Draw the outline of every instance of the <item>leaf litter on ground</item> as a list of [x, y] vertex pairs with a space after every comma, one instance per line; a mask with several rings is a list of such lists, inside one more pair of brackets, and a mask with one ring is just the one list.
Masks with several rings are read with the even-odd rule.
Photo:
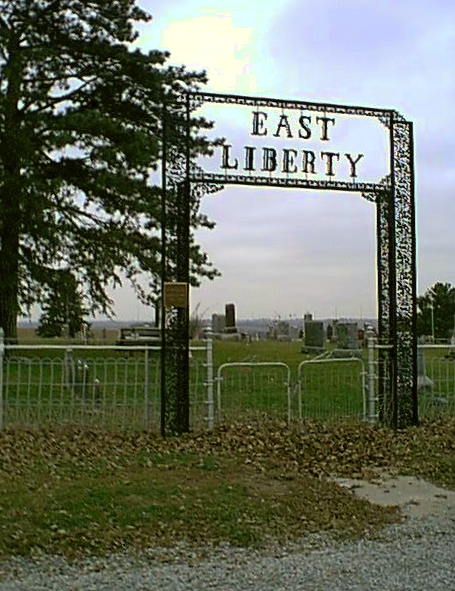
[[372, 534], [402, 517], [397, 509], [380, 507], [354, 497], [331, 480], [332, 475], [369, 479], [375, 478], [380, 470], [416, 475], [446, 486], [455, 487], [455, 419], [426, 422], [401, 432], [357, 422], [320, 423], [308, 421], [298, 430], [288, 429], [285, 424], [265, 419], [247, 424], [220, 425], [212, 431], [190, 433], [178, 438], [163, 439], [150, 433], [113, 433], [73, 427], [41, 430], [3, 430], [0, 434], [0, 556], [51, 553], [74, 557], [158, 546], [169, 546], [182, 542], [197, 545], [225, 543], [240, 546], [259, 546], [297, 539], [309, 533], [323, 531], [339, 537], [359, 537]]

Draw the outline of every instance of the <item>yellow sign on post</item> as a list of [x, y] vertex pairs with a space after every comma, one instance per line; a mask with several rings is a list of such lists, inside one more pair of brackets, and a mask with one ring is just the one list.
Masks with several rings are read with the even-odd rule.
[[189, 304], [189, 284], [186, 282], [164, 282], [164, 304], [166, 308], [174, 307], [181, 308], [188, 308]]

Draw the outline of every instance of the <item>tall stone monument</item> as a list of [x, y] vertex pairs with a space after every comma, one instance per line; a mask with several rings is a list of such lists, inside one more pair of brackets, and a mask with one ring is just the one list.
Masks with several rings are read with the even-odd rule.
[[236, 321], [236, 317], [235, 304], [231, 303], [227, 303], [225, 307], [225, 314], [226, 322], [225, 333], [232, 334], [237, 333]]

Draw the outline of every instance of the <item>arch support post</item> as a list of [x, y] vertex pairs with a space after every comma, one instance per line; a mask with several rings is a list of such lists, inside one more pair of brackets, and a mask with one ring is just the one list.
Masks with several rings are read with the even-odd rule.
[[400, 429], [418, 424], [417, 373], [416, 297], [416, 244], [415, 221], [413, 146], [413, 132], [412, 123], [405, 120], [395, 112], [392, 112], [389, 125], [391, 145], [391, 180], [390, 187], [377, 195], [378, 275], [378, 309], [380, 342], [382, 346], [379, 350], [379, 416], [382, 421], [396, 429]]

